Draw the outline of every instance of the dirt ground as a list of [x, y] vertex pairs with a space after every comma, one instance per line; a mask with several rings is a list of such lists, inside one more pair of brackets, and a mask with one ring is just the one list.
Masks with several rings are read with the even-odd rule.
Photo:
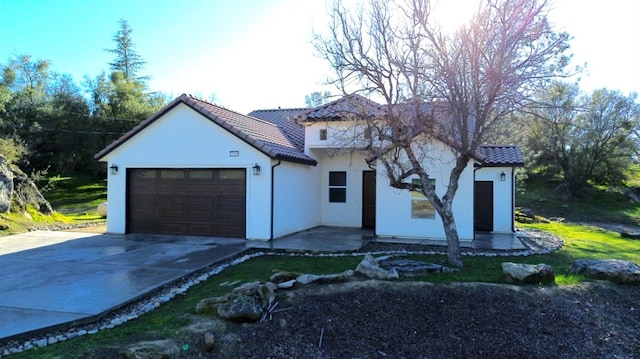
[[213, 323], [211, 318], [199, 317], [211, 327], [217, 343], [208, 351], [204, 345], [204, 334], [200, 332], [183, 339], [192, 343], [191, 348], [180, 353], [180, 358], [506, 358], [635, 358], [640, 356], [640, 287], [622, 286], [601, 282], [559, 287], [525, 287], [506, 285], [469, 283], [440, 284], [363, 281], [337, 285], [314, 286], [293, 292], [279, 304], [280, 312], [274, 312], [270, 320], [255, 324]]

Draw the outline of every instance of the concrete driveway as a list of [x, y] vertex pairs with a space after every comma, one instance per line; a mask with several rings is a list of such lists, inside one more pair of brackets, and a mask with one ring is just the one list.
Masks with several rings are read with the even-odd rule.
[[61, 325], [90, 321], [103, 314], [137, 299], [151, 291], [193, 272], [242, 252], [246, 249], [246, 240], [222, 238], [154, 235], [115, 235], [52, 231], [38, 231], [0, 238], [0, 341], [44, 330], [50, 330]]

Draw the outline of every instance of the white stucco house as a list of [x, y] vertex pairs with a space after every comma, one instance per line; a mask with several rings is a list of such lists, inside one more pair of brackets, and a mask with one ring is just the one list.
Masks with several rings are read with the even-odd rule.
[[[331, 109], [345, 99], [312, 109], [285, 109], [261, 110], [245, 115], [215, 105], [192, 96], [183, 94], [97, 154], [96, 158], [106, 164], [108, 175], [108, 198], [107, 231], [111, 233], [150, 233], [232, 237], [267, 240], [319, 226], [359, 227], [373, 228], [378, 236], [411, 237], [445, 239], [442, 223], [425, 198], [416, 193], [393, 189], [381, 169], [366, 161], [367, 154], [356, 151], [339, 150], [331, 139], [346, 134], [347, 121], [335, 117]], [[515, 168], [525, 163], [517, 146], [481, 146], [477, 156], [463, 173], [454, 203], [454, 213], [460, 239], [473, 239], [476, 231], [514, 233]], [[428, 164], [437, 192], [444, 192], [449, 169], [450, 150], [445, 143], [436, 142], [432, 144], [442, 152], [439, 162]]]

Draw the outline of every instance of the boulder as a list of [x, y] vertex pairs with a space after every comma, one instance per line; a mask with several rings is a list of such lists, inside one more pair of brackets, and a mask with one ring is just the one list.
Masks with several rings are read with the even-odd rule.
[[508, 262], [504, 262], [502, 265], [502, 270], [506, 277], [507, 282], [514, 283], [539, 284], [555, 284], [555, 273], [552, 267], [543, 263], [534, 265]]
[[280, 289], [290, 289], [294, 287], [297, 282], [295, 279], [291, 279], [291, 280], [285, 282], [281, 282], [277, 284], [277, 288]]
[[251, 282], [248, 282], [244, 283], [239, 286], [234, 288], [232, 291], [233, 294], [240, 295], [257, 295], [259, 286], [263, 284], [262, 283], [261, 281], [255, 281]]
[[13, 175], [11, 170], [8, 166], [5, 156], [0, 155], [0, 213], [6, 213], [10, 211], [11, 207], [11, 199], [14, 187], [13, 184]]
[[44, 197], [39, 190], [36, 185], [25, 173], [14, 167], [13, 174], [13, 180], [14, 190], [12, 196], [14, 202], [20, 209], [25, 210], [27, 206], [31, 206], [44, 215], [49, 215], [53, 214], [53, 210], [49, 202]]
[[249, 282], [245, 283], [240, 286], [233, 289], [231, 295], [234, 296], [252, 296], [256, 297], [260, 299], [263, 307], [267, 307], [274, 301], [276, 297], [275, 290], [277, 290], [277, 285], [271, 282], [263, 283], [260, 281], [253, 282]]
[[47, 215], [53, 214], [53, 210], [50, 204], [41, 193], [34, 182], [22, 171], [15, 165], [10, 166], [4, 156], [0, 155], [0, 213], [5, 213], [11, 210], [13, 205], [15, 210], [24, 210], [30, 205], [41, 213]]
[[353, 276], [354, 272], [351, 270], [346, 270], [346, 271], [336, 274], [319, 275], [309, 274], [303, 274], [299, 275], [296, 279], [297, 282], [303, 285], [314, 283], [321, 284], [326, 284], [344, 282]]
[[283, 282], [287, 282], [296, 278], [301, 275], [301, 273], [293, 272], [290, 271], [274, 270], [274, 274], [271, 276], [269, 280], [274, 283], [278, 284]]
[[216, 297], [206, 298], [199, 301], [196, 306], [196, 313], [201, 314], [217, 314], [218, 306], [229, 301], [229, 296], [222, 296], [220, 297]]
[[180, 353], [180, 349], [175, 342], [168, 340], [158, 340], [156, 341], [148, 341], [137, 343], [126, 348], [122, 353], [125, 358], [132, 359], [168, 359], [174, 357]]
[[616, 283], [625, 284], [640, 284], [640, 266], [633, 262], [623, 260], [613, 259], [600, 260], [594, 259], [582, 259], [574, 261], [569, 272], [572, 274], [583, 274], [589, 277], [608, 280]]
[[98, 205], [96, 210], [99, 216], [100, 216], [106, 219], [108, 210], [108, 206], [107, 202], [103, 202]]
[[379, 265], [386, 270], [395, 269], [399, 274], [406, 275], [415, 275], [425, 273], [436, 273], [453, 272], [453, 269], [438, 264], [415, 260], [405, 259], [400, 258], [396, 259], [392, 257], [386, 257], [383, 259], [377, 258]]
[[362, 261], [357, 265], [356, 272], [360, 273], [370, 278], [375, 279], [398, 279], [399, 275], [395, 268], [392, 268], [388, 270], [381, 267], [377, 260], [370, 254], [366, 254]]
[[221, 318], [241, 323], [248, 322], [256, 322], [262, 317], [263, 311], [260, 301], [255, 296], [240, 295], [240, 296], [233, 298], [227, 303], [219, 305], [218, 310], [218, 314]]
[[267, 282], [267, 283], [259, 285], [257, 289], [257, 293], [262, 303], [262, 307], [266, 308], [270, 306], [276, 299], [276, 295], [275, 291], [277, 290], [277, 285], [271, 282]]

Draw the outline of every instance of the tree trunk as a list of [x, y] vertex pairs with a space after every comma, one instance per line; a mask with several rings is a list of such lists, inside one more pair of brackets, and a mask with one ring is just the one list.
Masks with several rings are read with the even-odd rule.
[[452, 203], [443, 203], [443, 210], [441, 214], [447, 242], [447, 259], [450, 264], [458, 268], [462, 268], [464, 267], [459, 239], [451, 204]]

